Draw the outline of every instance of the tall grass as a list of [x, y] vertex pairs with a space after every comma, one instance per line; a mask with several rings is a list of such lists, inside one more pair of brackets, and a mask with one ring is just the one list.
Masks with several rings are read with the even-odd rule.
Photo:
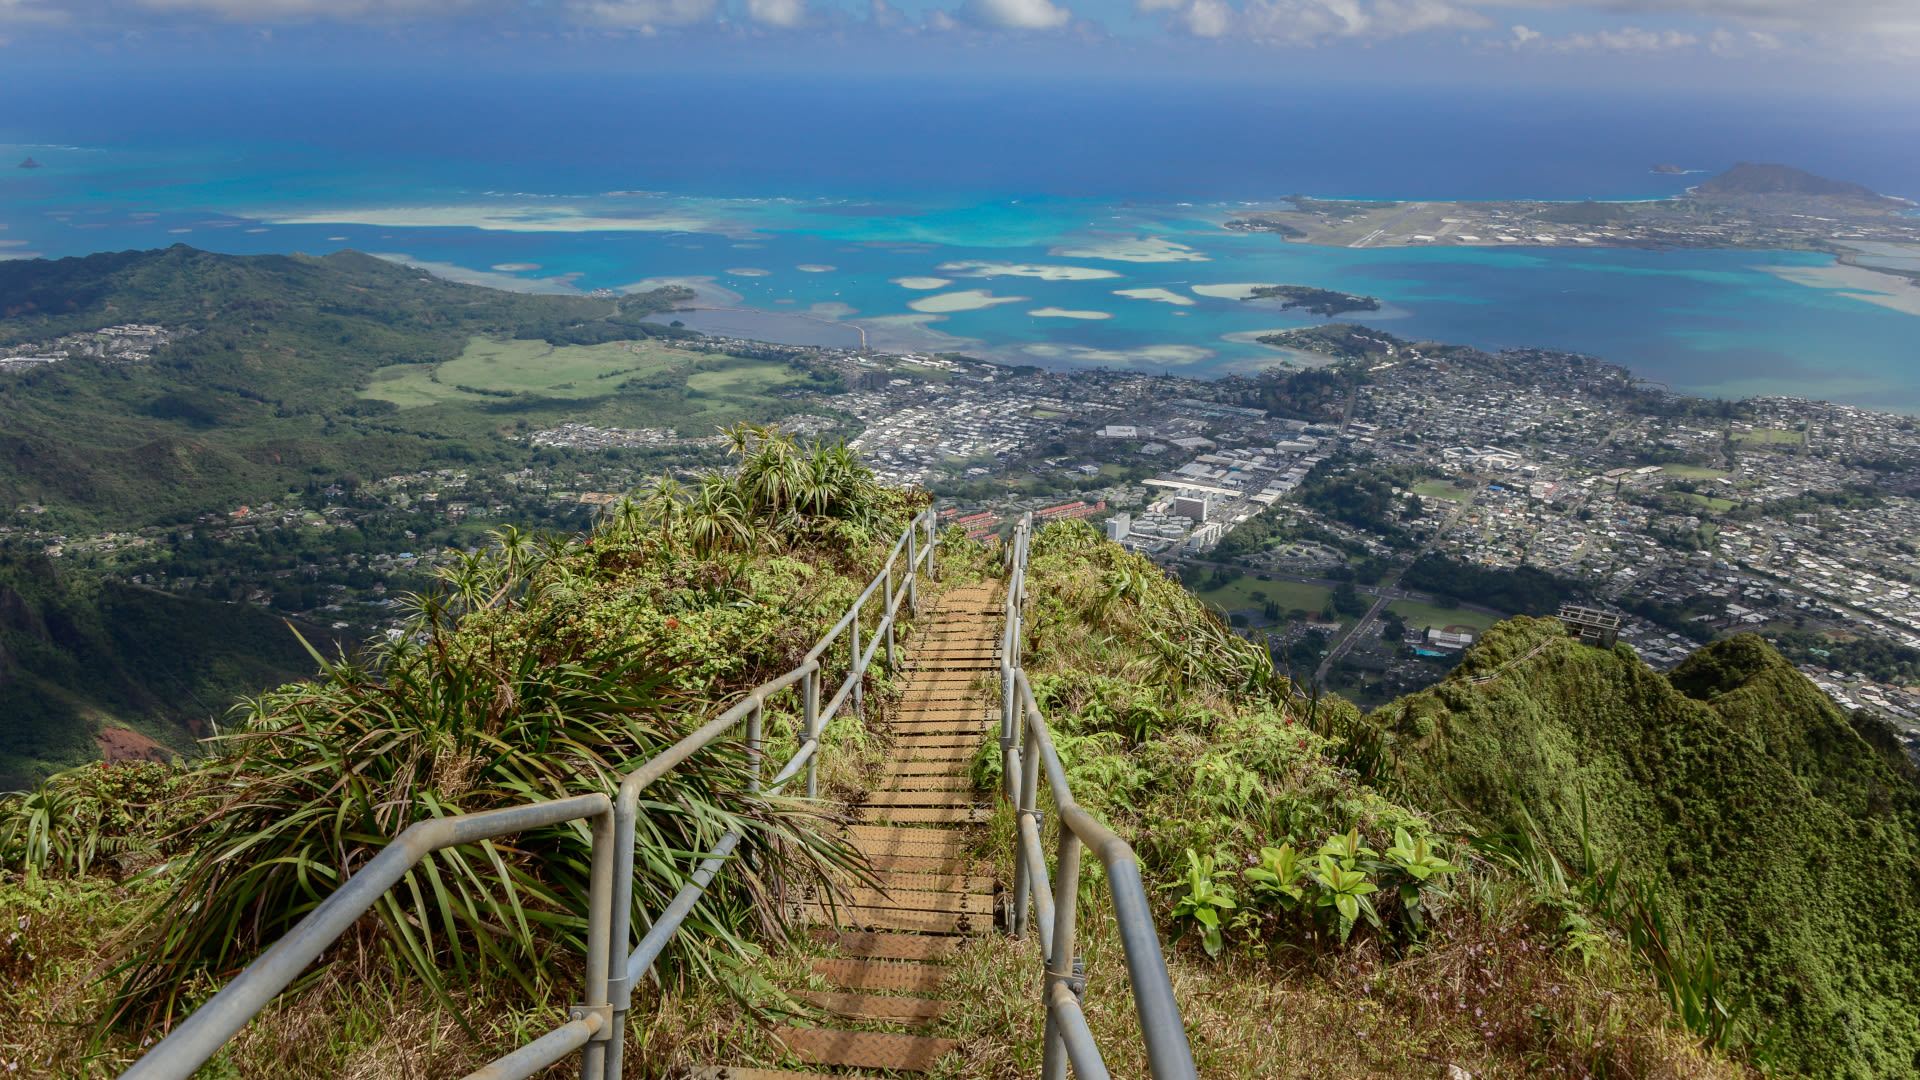
[[[321, 676], [245, 701], [209, 745], [210, 757], [183, 777], [174, 822], [137, 840], [164, 862], [148, 870], [166, 891], [115, 943], [120, 983], [109, 1017], [164, 1027], [316, 906], [418, 820], [615, 789], [619, 778], [677, 741], [741, 691], [789, 667], [859, 589], [925, 495], [879, 486], [844, 446], [804, 449], [777, 429], [743, 426], [730, 431], [739, 466], [686, 486], [668, 476], [622, 503], [587, 537], [540, 536], [505, 528], [489, 549], [454, 559], [430, 594], [410, 598], [414, 617], [392, 645], [360, 657], [316, 658]], [[339, 947], [381, 957], [447, 1004], [510, 984], [529, 1001], [574, 978], [583, 941], [590, 826], [575, 822], [433, 854], [393, 889]], [[752, 793], [753, 761], [740, 743], [720, 741], [650, 787], [639, 809], [633, 922], [643, 928], [724, 832], [745, 835], [732, 866], [692, 915], [668, 960], [725, 980], [749, 980], [755, 939], [780, 936], [787, 892], [844, 879], [857, 862], [817, 805]], [[119, 834], [91, 823], [106, 803], [68, 777], [0, 806], [0, 858], [43, 872], [88, 873]], [[792, 691], [771, 703], [769, 733], [776, 741], [798, 706]]]

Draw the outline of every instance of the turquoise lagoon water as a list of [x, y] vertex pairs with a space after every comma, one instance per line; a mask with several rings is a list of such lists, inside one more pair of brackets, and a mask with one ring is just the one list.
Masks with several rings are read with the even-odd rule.
[[[708, 311], [681, 316], [694, 326], [786, 340], [946, 350], [1051, 366], [1102, 365], [1210, 376], [1265, 367], [1287, 358], [1250, 340], [1257, 333], [1320, 321], [1261, 302], [1236, 301], [1224, 286], [1265, 282], [1315, 285], [1380, 297], [1385, 310], [1349, 316], [1407, 338], [1585, 351], [1679, 390], [1711, 395], [1794, 394], [1920, 413], [1920, 318], [1787, 273], [1831, 266], [1829, 257], [1806, 253], [1507, 248], [1355, 249], [1310, 247], [1218, 227], [1264, 190], [1267, 203], [1303, 186], [1289, 170], [1324, 184], [1343, 183], [1307, 150], [1250, 164], [1230, 182], [1159, 174], [1137, 147], [1089, 143], [1078, 157], [1016, 145], [1004, 176], [953, 150], [978, 132], [899, 130], [897, 146], [926, 154], [907, 163], [843, 161], [833, 139], [778, 136], [796, 158], [780, 165], [740, 154], [741, 131], [531, 156], [494, 151], [466, 132], [457, 141], [367, 107], [355, 124], [296, 95], [278, 113], [307, 117], [298, 141], [239, 103], [209, 98], [184, 113], [217, 120], [217, 137], [187, 122], [135, 115], [113, 130], [81, 117], [87, 101], [39, 108], [32, 123], [0, 130], [0, 162], [34, 156], [46, 169], [0, 169], [0, 256], [59, 256], [178, 243], [234, 253], [361, 250], [411, 262], [450, 277], [534, 291], [624, 289], [671, 280], [696, 286]], [[1509, 196], [1528, 184], [1542, 197], [1578, 197], [1557, 168], [1494, 180], [1438, 170], [1440, 192], [1381, 191], [1374, 167], [1360, 160], [1342, 186], [1353, 194]], [[1635, 145], [1582, 164], [1604, 198], [1674, 193], [1688, 181], [1649, 175]], [[576, 135], [535, 132], [530, 114], [498, 120], [529, 144], [584, 147], [592, 117], [570, 119]], [[729, 180], [724, 195], [689, 178], [704, 154]], [[940, 185], [919, 173], [962, 176]], [[1167, 191], [1191, 182], [1192, 199]]]

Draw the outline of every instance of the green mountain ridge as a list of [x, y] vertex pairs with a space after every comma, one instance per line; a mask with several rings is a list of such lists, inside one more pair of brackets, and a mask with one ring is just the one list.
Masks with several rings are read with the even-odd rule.
[[1587, 648], [1562, 635], [1556, 622], [1518, 618], [1495, 626], [1446, 682], [1380, 709], [1415, 806], [1460, 808], [1478, 828], [1511, 828], [1530, 817], [1560, 852], [1578, 852], [1583, 821], [1598, 852], [1678, 900], [1691, 931], [1709, 936], [1719, 961], [1762, 1014], [1778, 1022], [1775, 1038], [1785, 1064], [1810, 1076], [1855, 1078], [1920, 1076], [1920, 905], [1920, 792], [1911, 766], [1872, 721], [1849, 719], [1765, 642], [1748, 634], [1707, 646], [1664, 678], [1627, 652]]
[[365, 399], [356, 392], [382, 367], [451, 361], [478, 335], [578, 344], [690, 335], [643, 320], [692, 296], [673, 287], [614, 299], [527, 295], [449, 282], [352, 250], [324, 256], [221, 256], [180, 245], [164, 250], [0, 262], [0, 347], [43, 342], [129, 320], [158, 324], [183, 335], [137, 364], [75, 358], [0, 379], [0, 508], [43, 503], [84, 521], [145, 525], [161, 519], [191, 520], [193, 514], [296, 487], [314, 476], [359, 471], [374, 475], [499, 453], [498, 429], [579, 413], [583, 403], [515, 398], [479, 408], [398, 414], [390, 403]]
[[[76, 766], [100, 758], [99, 730], [108, 726], [130, 729], [184, 755], [197, 755], [194, 738], [212, 733], [208, 722], [220, 720], [235, 697], [314, 673], [314, 661], [283, 620], [249, 605], [217, 603], [104, 580], [88, 574], [63, 574], [48, 558], [0, 559], [0, 791], [27, 788], [50, 769]], [[300, 630], [317, 648], [334, 652], [334, 634], [309, 624]]]

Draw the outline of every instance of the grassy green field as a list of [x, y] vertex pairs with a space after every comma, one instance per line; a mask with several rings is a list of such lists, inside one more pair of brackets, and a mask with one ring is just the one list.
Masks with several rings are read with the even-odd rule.
[[1662, 467], [1662, 474], [1685, 479], [1713, 479], [1725, 477], [1729, 475], [1726, 471], [1696, 466], [1680, 464], [1667, 464]]
[[1691, 493], [1680, 493], [1682, 498], [1689, 503], [1705, 507], [1717, 512], [1724, 512], [1732, 509], [1737, 505], [1733, 500]]
[[1401, 615], [1410, 628], [1443, 628], [1450, 625], [1471, 625], [1477, 632], [1485, 630], [1497, 621], [1495, 617], [1459, 608], [1447, 608], [1403, 599], [1392, 602], [1388, 609]]
[[[528, 395], [547, 398], [582, 399], [607, 396], [616, 392], [620, 381], [655, 374], [691, 360], [690, 356], [655, 342], [623, 343], [577, 346], [553, 346], [543, 341], [497, 340], [475, 336], [458, 358], [435, 365], [413, 364], [391, 365], [375, 371], [360, 397], [389, 401], [405, 409], [455, 402], [483, 404], [500, 395]], [[708, 391], [694, 380], [730, 375], [731, 372], [702, 372], [689, 378], [688, 387]], [[714, 390], [723, 392], [724, 380], [715, 380]], [[776, 365], [762, 365], [784, 374]]]
[[686, 381], [689, 396], [715, 399], [704, 410], [710, 412], [735, 409], [731, 399], [767, 396], [798, 380], [784, 365], [763, 361], [742, 360], [713, 370], [703, 370], [690, 374]]
[[1283, 581], [1261, 581], [1249, 575], [1218, 588], [1196, 593], [1198, 597], [1218, 610], [1228, 612], [1248, 608], [1259, 608], [1269, 600], [1277, 602], [1283, 613], [1294, 608], [1317, 613], [1326, 605], [1330, 592], [1323, 587]]
[[1733, 439], [1736, 443], [1771, 445], [1802, 445], [1805, 440], [1805, 433], [1801, 432], [1766, 428], [1757, 428], [1751, 432], [1734, 434]]
[[911, 363], [900, 363], [896, 369], [900, 374], [930, 382], [947, 382], [953, 379], [954, 373], [944, 369], [927, 367]]
[[1414, 485], [1413, 492], [1423, 498], [1438, 498], [1465, 504], [1473, 495], [1472, 489], [1456, 489], [1447, 481], [1433, 480]]

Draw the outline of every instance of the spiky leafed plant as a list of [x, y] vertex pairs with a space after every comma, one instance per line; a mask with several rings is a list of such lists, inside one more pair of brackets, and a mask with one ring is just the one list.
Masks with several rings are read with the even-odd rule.
[[750, 509], [734, 484], [718, 474], [709, 474], [694, 491], [691, 499], [680, 511], [689, 541], [695, 554], [709, 556], [716, 553], [748, 550], [758, 530]]
[[[214, 740], [218, 756], [203, 773], [214, 806], [182, 832], [192, 846], [165, 869], [173, 887], [129, 940], [116, 1014], [166, 1020], [200, 971], [222, 978], [252, 959], [409, 825], [428, 818], [614, 789], [620, 776], [666, 748], [702, 719], [667, 710], [645, 657], [615, 650], [593, 655], [552, 655], [537, 623], [524, 634], [498, 635], [451, 630], [442, 598], [431, 599], [378, 671], [352, 662], [324, 663], [323, 679], [281, 688], [245, 705], [237, 727]], [[444, 997], [448, 981], [512, 978], [530, 993], [567, 975], [568, 958], [581, 954], [589, 856], [588, 824], [575, 822], [431, 855], [378, 904], [377, 932], [395, 961]], [[789, 881], [816, 879], [852, 866], [851, 853], [816, 830], [813, 812], [793, 802], [750, 795], [747, 757], [737, 744], [717, 744], [646, 792], [638, 829], [634, 925], [661, 909], [696, 860], [730, 829], [744, 832], [742, 854], [678, 939], [678, 960], [718, 972], [752, 927], [778, 931], [777, 905]], [[469, 562], [456, 569], [480, 607], [498, 608], [529, 592], [496, 568]]]

